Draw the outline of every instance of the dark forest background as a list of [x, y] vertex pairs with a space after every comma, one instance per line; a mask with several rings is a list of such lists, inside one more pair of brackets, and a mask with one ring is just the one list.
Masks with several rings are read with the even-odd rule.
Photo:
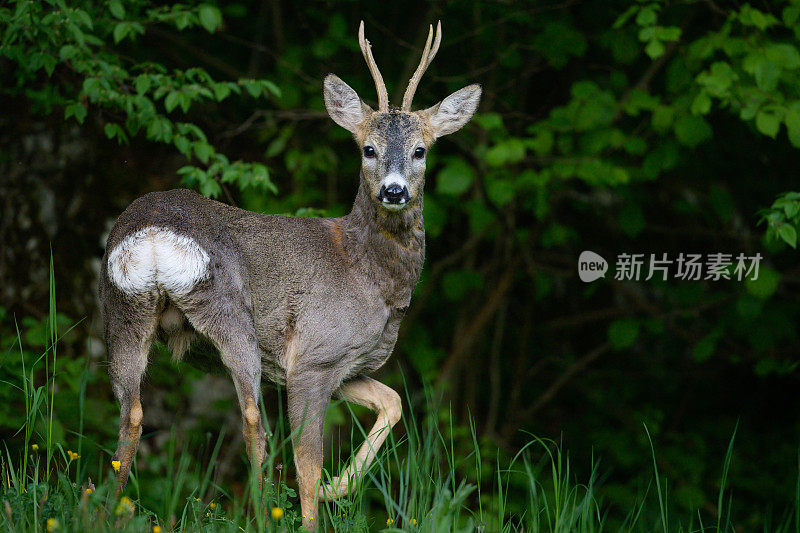
[[[442, 401], [441, 425], [454, 428], [457, 442], [470, 443], [469, 420], [474, 420], [484, 457], [511, 457], [533, 434], [559, 442], [569, 453], [577, 478], [588, 477], [594, 460], [601, 479], [599, 492], [610, 514], [630, 508], [651, 477], [652, 456], [644, 425], [652, 436], [659, 468], [680, 511], [714, 512], [723, 458], [736, 428], [729, 484], [735, 497], [734, 522], [748, 530], [793, 505], [798, 463], [800, 388], [798, 337], [800, 266], [795, 248], [800, 204], [798, 165], [800, 155], [800, 5], [793, 2], [636, 1], [424, 2], [282, 2], [262, 0], [177, 5], [155, 1], [13, 2], [0, 9], [0, 375], [0, 438], [11, 451], [25, 415], [17, 383], [23, 357], [35, 357], [46, 344], [51, 252], [61, 333], [76, 324], [59, 343], [56, 428], [65, 447], [76, 438], [79, 398], [85, 401], [84, 456], [103, 456], [116, 438], [118, 409], [108, 387], [96, 291], [99, 264], [109, 226], [131, 201], [145, 192], [188, 186], [228, 203], [260, 212], [335, 217], [348, 211], [357, 189], [359, 148], [324, 112], [321, 84], [325, 73], [334, 72], [374, 105], [375, 88], [357, 46], [356, 31], [362, 18], [393, 102], [397, 103], [417, 62], [430, 23], [442, 19], [443, 44], [417, 92], [416, 108], [428, 107], [465, 84], [483, 84], [480, 112], [465, 129], [440, 141], [429, 155], [425, 196], [427, 262], [392, 358], [378, 377], [391, 386], [409, 390], [407, 411], [426, 405], [423, 389]], [[212, 440], [225, 427], [228, 437], [220, 454], [221, 479], [235, 479], [246, 471], [231, 381], [172, 363], [161, 348], [154, 354], [143, 393], [145, 433], [139, 459], [155, 473], [171, 430]], [[614, 280], [612, 263], [620, 252], [676, 256], [680, 253], [762, 254], [757, 281]], [[578, 255], [592, 249], [612, 262], [609, 276], [587, 285], [577, 277]], [[330, 445], [353, 424], [340, 404], [329, 411]], [[276, 392], [265, 389], [265, 403], [272, 418], [279, 408]], [[27, 354], [19, 358], [16, 323]]]

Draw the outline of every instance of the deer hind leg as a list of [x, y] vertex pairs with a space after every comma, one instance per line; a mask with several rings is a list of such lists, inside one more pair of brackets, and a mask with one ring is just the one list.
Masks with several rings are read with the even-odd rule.
[[[242, 416], [242, 430], [248, 456], [258, 477], [259, 488], [263, 487], [262, 465], [266, 457], [266, 437], [259, 405], [261, 377], [261, 353], [257, 340], [251, 313], [235, 295], [224, 294], [218, 296], [176, 299], [175, 304], [186, 316], [193, 328], [210, 339], [219, 352], [222, 362], [230, 374], [234, 384]], [[207, 304], [208, 298], [214, 298], [214, 305]]]
[[293, 440], [294, 454], [302, 516], [302, 526], [316, 532], [319, 495], [319, 484], [321, 476], [323, 453], [323, 428], [325, 413], [331, 397], [333, 386], [329, 386], [330, 381], [323, 372], [305, 371], [296, 369], [287, 373], [287, 405]]
[[112, 387], [121, 409], [118, 447], [112, 459], [117, 475], [117, 496], [121, 493], [126, 484], [139, 442], [143, 412], [140, 399], [140, 384], [147, 365], [148, 355], [158, 320], [157, 304], [154, 297], [143, 297], [138, 301], [125, 303], [113, 309], [106, 308], [107, 320], [107, 341], [109, 353], [109, 372]]
[[231, 373], [236, 389], [242, 415], [242, 430], [248, 457], [254, 470], [258, 476], [258, 483], [259, 489], [263, 488], [264, 477], [261, 472], [262, 466], [266, 458], [266, 437], [259, 405], [260, 377], [260, 368], [247, 368], [246, 366], [231, 364], [228, 368]]
[[338, 391], [339, 396], [346, 401], [367, 407], [379, 415], [375, 423], [353, 459], [345, 470], [339, 477], [333, 479], [321, 490], [323, 499], [332, 500], [345, 496], [356, 487], [361, 478], [376, 456], [378, 451], [393, 427], [400, 419], [402, 412], [402, 404], [400, 396], [394, 390], [375, 380], [365, 376], [360, 376], [341, 385]]

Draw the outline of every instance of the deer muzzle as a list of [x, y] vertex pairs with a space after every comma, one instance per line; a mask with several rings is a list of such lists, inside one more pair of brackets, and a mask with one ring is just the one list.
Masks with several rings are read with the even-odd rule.
[[404, 207], [410, 199], [410, 195], [405, 180], [395, 175], [396, 176], [389, 176], [390, 179], [385, 179], [376, 198], [385, 206], [394, 209]]

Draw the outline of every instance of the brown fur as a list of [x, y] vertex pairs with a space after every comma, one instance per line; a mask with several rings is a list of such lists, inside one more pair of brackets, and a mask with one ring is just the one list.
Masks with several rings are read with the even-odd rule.
[[333, 219], [326, 219], [322, 222], [330, 231], [330, 237], [336, 250], [346, 259], [346, 250], [343, 244], [343, 228], [339, 220]]

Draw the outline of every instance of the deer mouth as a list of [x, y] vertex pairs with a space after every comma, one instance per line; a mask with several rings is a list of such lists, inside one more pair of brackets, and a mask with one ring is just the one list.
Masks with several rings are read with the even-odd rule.
[[389, 210], [396, 211], [404, 208], [410, 200], [410, 196], [407, 187], [401, 187], [397, 185], [391, 185], [388, 187], [382, 186], [377, 198], [383, 207]]

